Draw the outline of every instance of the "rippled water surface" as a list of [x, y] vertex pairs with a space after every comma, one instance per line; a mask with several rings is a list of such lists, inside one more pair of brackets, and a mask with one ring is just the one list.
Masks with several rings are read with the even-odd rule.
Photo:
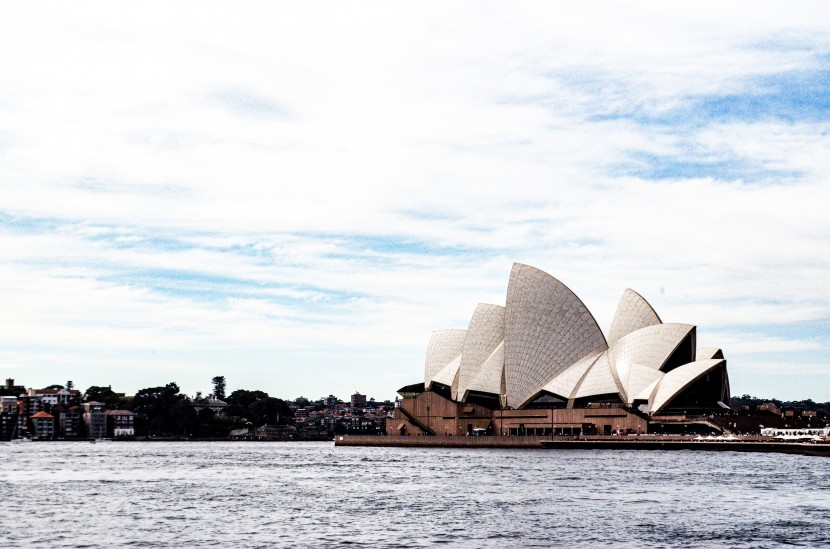
[[332, 443], [53, 443], [0, 444], [0, 538], [6, 547], [204, 547], [313, 547], [364, 546], [563, 547], [727, 547], [830, 546], [830, 459], [804, 456], [677, 451], [505, 450], [334, 447]]

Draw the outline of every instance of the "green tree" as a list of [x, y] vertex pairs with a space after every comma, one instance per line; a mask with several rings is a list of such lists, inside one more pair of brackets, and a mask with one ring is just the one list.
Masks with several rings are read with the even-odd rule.
[[196, 414], [192, 404], [186, 397], [179, 392], [179, 388], [174, 381], [164, 386], [143, 389], [137, 392], [133, 399], [133, 406], [137, 422], [136, 430], [141, 434], [152, 436], [169, 436], [186, 437], [190, 435], [196, 424]]
[[215, 398], [221, 400], [225, 400], [226, 381], [224, 376], [216, 376], [212, 378], [213, 390], [213, 394]]
[[101, 386], [90, 386], [85, 392], [82, 399], [86, 402], [96, 401], [104, 404], [106, 408], [110, 409], [123, 408], [130, 409], [129, 399], [123, 397], [119, 394], [113, 391], [109, 386], [105, 387]]
[[267, 393], [259, 390], [249, 391], [250, 390], [239, 389], [230, 394], [225, 400], [229, 406], [235, 406], [246, 409], [257, 400], [269, 397]]
[[267, 393], [257, 390], [252, 391], [241, 389], [233, 392], [226, 399], [228, 405], [224, 410], [225, 415], [228, 416], [247, 419], [256, 426], [267, 424], [284, 424], [293, 422], [293, 413], [286, 402], [278, 398], [270, 397]]
[[280, 399], [272, 397], [265, 397], [254, 402], [248, 407], [249, 413], [249, 420], [256, 425], [262, 425], [267, 424], [272, 425], [293, 423], [294, 416], [292, 411], [284, 401]]

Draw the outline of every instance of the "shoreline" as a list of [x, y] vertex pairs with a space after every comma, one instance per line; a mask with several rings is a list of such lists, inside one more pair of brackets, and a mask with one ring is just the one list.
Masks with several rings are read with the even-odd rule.
[[335, 437], [335, 446], [400, 447], [427, 448], [511, 448], [546, 450], [575, 450], [580, 449], [603, 450], [660, 450], [725, 451], [796, 454], [814, 456], [830, 457], [830, 444], [819, 444], [775, 441], [765, 437], [750, 437], [737, 441], [699, 441], [689, 437], [678, 436], [664, 437], [595, 437], [575, 439], [570, 438], [556, 439], [540, 436], [355, 436], [342, 435]]

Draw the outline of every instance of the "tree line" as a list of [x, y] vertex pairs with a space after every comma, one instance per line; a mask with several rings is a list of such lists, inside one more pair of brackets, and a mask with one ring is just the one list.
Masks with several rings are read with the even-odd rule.
[[806, 410], [823, 412], [830, 416], [830, 402], [815, 402], [811, 399], [796, 401], [783, 401], [773, 398], [760, 398], [747, 394], [739, 396], [731, 396], [730, 405], [733, 409], [742, 406], [756, 407], [766, 403], [771, 403], [780, 408], [783, 406], [797, 406]]
[[[142, 388], [132, 396], [116, 393], [111, 387], [91, 386], [82, 395], [83, 402], [100, 402], [108, 410], [119, 409], [132, 411], [135, 415], [136, 436], [182, 438], [226, 438], [231, 429], [266, 425], [285, 425], [294, 423], [294, 414], [286, 402], [281, 399], [269, 396], [265, 391], [239, 389], [225, 396], [225, 377], [217, 376], [212, 379], [213, 393], [204, 399], [199, 392], [193, 400], [181, 392], [175, 381], [162, 386]], [[223, 408], [211, 406], [212, 398], [227, 403]], [[51, 385], [49, 389], [64, 389], [63, 385]], [[66, 386], [71, 389], [71, 381]]]

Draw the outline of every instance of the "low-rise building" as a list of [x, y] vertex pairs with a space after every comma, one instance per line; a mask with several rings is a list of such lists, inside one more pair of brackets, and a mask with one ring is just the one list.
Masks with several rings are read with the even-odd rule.
[[31, 417], [33, 437], [39, 440], [53, 440], [55, 437], [55, 423], [54, 416], [44, 411], [41, 411]]
[[772, 402], [767, 402], [757, 406], [757, 411], [766, 411], [777, 415], [781, 414], [781, 409]]
[[57, 389], [43, 389], [37, 390], [33, 389], [29, 389], [29, 396], [40, 396], [42, 403], [46, 406], [54, 406], [59, 405], [68, 406], [80, 403], [81, 394], [79, 390]]
[[15, 396], [0, 396], [0, 413], [11, 414], [17, 414], [19, 409], [18, 404], [18, 398]]
[[198, 399], [192, 401], [194, 409], [198, 412], [203, 409], [208, 409], [212, 411], [216, 417], [222, 417], [224, 414], [224, 410], [228, 403], [212, 396], [205, 399]]
[[237, 429], [232, 429], [229, 434], [229, 438], [232, 440], [250, 440], [254, 439], [254, 433], [252, 427], [247, 427], [243, 428]]
[[108, 434], [112, 437], [132, 437], [135, 435], [134, 422], [134, 416], [133, 412], [126, 410], [111, 410], [107, 412], [108, 426]]
[[80, 437], [82, 433], [82, 418], [79, 406], [72, 406], [68, 410], [60, 412], [58, 418], [59, 422], [58, 427], [58, 436], [63, 438], [72, 439]]
[[366, 396], [357, 392], [351, 396], [350, 401], [352, 408], [362, 408], [366, 406], [367, 401]]
[[16, 397], [27, 392], [25, 386], [15, 384], [15, 380], [12, 378], [7, 378], [5, 385], [0, 386], [0, 395], [9, 396], [14, 396]]
[[294, 438], [297, 429], [293, 426], [283, 425], [267, 425], [267, 424], [255, 429], [255, 438], [258, 440], [288, 440]]
[[103, 404], [95, 401], [84, 403], [83, 408], [84, 408], [83, 419], [86, 428], [87, 436], [93, 438], [105, 438], [107, 434], [107, 415]]
[[18, 427], [19, 415], [16, 413], [0, 413], [0, 440], [8, 440], [20, 438], [20, 430]]
[[307, 420], [309, 416], [309, 412], [307, 408], [299, 408], [294, 411], [295, 422], [299, 423], [303, 423]]
[[24, 418], [30, 418], [37, 413], [44, 410], [44, 404], [42, 400], [42, 395], [28, 394], [28, 393], [20, 396], [18, 400], [21, 414]]

